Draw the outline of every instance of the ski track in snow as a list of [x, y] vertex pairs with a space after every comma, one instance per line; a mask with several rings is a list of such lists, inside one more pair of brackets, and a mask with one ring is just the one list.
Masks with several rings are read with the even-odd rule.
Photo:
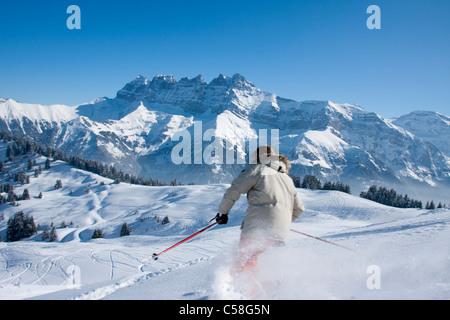
[[77, 296], [72, 299], [74, 300], [98, 300], [103, 298], [115, 292], [120, 289], [131, 286], [136, 284], [141, 283], [147, 280], [173, 271], [182, 269], [191, 266], [200, 262], [209, 260], [204, 258], [200, 258], [194, 260], [183, 263], [180, 263], [172, 267], [168, 267], [155, 272], [145, 272], [141, 276], [140, 274], [127, 278], [121, 280], [111, 284], [101, 287], [95, 289]]
[[[229, 228], [210, 232], [167, 253], [155, 261], [151, 257], [151, 250], [145, 247], [137, 246], [128, 247], [114, 244], [114, 248], [105, 248], [112, 243], [105, 242], [92, 244], [95, 249], [83, 248], [76, 255], [70, 251], [77, 246], [78, 242], [55, 244], [55, 248], [67, 246], [60, 255], [50, 248], [40, 251], [41, 243], [18, 243], [17, 248], [4, 247], [0, 250], [2, 258], [2, 271], [0, 275], [0, 286], [8, 290], [8, 285], [13, 285], [17, 288], [36, 285], [46, 286], [59, 285], [58, 289], [65, 291], [64, 299], [80, 300], [103, 299], [116, 296], [123, 297], [123, 292], [130, 293], [135, 285], [145, 286], [155, 279], [170, 276], [177, 271], [190, 270], [190, 267], [215, 260], [220, 260], [211, 265], [205, 266], [201, 269], [210, 268], [209, 275], [213, 274], [218, 266], [226, 259], [219, 248], [224, 248], [229, 255], [230, 241], [236, 240], [239, 233], [238, 228]], [[398, 246], [398, 250], [405, 246], [409, 248], [416, 246], [427, 238], [432, 242], [435, 237], [439, 238], [449, 230], [450, 219], [448, 214], [443, 214], [408, 218], [404, 221], [392, 221], [375, 223], [357, 227], [342, 228], [339, 232], [328, 232], [328, 228], [324, 229], [325, 233], [316, 235], [349, 246], [355, 246], [357, 253], [351, 253], [302, 236], [293, 236], [288, 246], [284, 249], [289, 255], [296, 251], [302, 255], [306, 255], [313, 265], [322, 259], [329, 259], [334, 256], [338, 261], [348, 256], [350, 260], [362, 253], [361, 261], [372, 255], [376, 256], [380, 253], [376, 251], [368, 252], [359, 249], [367, 249], [367, 243], [374, 241], [381, 244], [380, 239], [391, 241], [399, 241], [404, 238]], [[233, 292], [232, 288], [224, 289], [226, 279], [214, 279], [211, 288], [197, 289], [182, 288], [185, 292], [174, 293], [174, 297], [186, 299], [210, 298], [227, 299], [241, 299], [238, 293]], [[103, 274], [102, 278], [83, 285], [79, 290], [67, 290], [68, 275], [66, 266], [79, 264], [88, 271], [98, 270], [99, 274]], [[303, 297], [307, 299], [316, 297], [293, 291], [285, 292], [279, 288], [269, 295], [269, 299]], [[342, 298], [331, 292], [326, 287], [320, 293], [321, 284], [316, 283], [323, 278], [312, 273], [312, 278], [317, 278], [315, 284], [320, 299], [338, 299]], [[286, 271], [281, 267], [285, 262], [289, 266], [294, 262], [285, 261], [279, 256], [274, 256], [280, 266], [278, 285], [283, 284], [287, 276]], [[438, 297], [448, 297], [449, 285], [444, 283], [440, 284], [442, 292]], [[155, 252], [178, 239], [163, 241], [154, 246]], [[304, 223], [305, 229], [318, 226], [306, 219]], [[311, 285], [302, 277], [291, 275], [294, 282], [297, 277], [307, 286]], [[51, 299], [59, 298], [58, 290], [48, 294]], [[338, 281], [330, 274], [324, 273], [325, 281], [328, 276], [331, 282]], [[316, 252], [322, 252], [329, 257], [321, 258]], [[33, 254], [33, 248], [27, 248], [27, 245], [37, 248], [37, 252]], [[294, 227], [298, 229], [303, 223], [295, 223]], [[132, 300], [134, 296], [124, 296]], [[223, 291], [221, 296], [218, 285]], [[302, 265], [300, 272], [306, 267]], [[28, 253], [31, 257], [25, 258]], [[345, 272], [343, 278], [348, 276]]]
[[[227, 268], [239, 238], [240, 227], [247, 205], [244, 195], [234, 206], [226, 226], [216, 226], [164, 254], [156, 261], [152, 259], [153, 252], [160, 252], [204, 227], [213, 216], [227, 185], [212, 185], [152, 187], [116, 184], [109, 180], [56, 162], [38, 178], [32, 177], [28, 187], [32, 196], [44, 190], [43, 200], [36, 197], [20, 203], [20, 209], [34, 217], [36, 223], [46, 226], [73, 221], [74, 227], [57, 229], [59, 242], [42, 242], [40, 233], [28, 239], [15, 242], [0, 242], [0, 299], [228, 299], [239, 298], [228, 285]], [[257, 279], [266, 292], [267, 299], [343, 299], [450, 298], [450, 209], [424, 210], [391, 208], [354, 196], [334, 191], [317, 191], [298, 189], [307, 209], [303, 216], [292, 225], [293, 229], [332, 241], [355, 250], [349, 251], [294, 233], [285, 247], [267, 250], [261, 257], [261, 278]], [[369, 291], [366, 286], [367, 275], [366, 268], [370, 265], [379, 265], [382, 271], [382, 290]], [[5, 217], [0, 223], [4, 238], [8, 219], [18, 211], [17, 207], [4, 204], [0, 206]], [[125, 221], [134, 229], [128, 237], [119, 237], [120, 225]], [[79, 268], [80, 283], [72, 287], [73, 266]], [[103, 229], [105, 239], [90, 239], [95, 228]], [[54, 190], [55, 180], [63, 178], [63, 189]], [[170, 223], [163, 225], [159, 222], [165, 216], [169, 217]], [[46, 158], [38, 158], [38, 164], [43, 164]], [[17, 187], [18, 195], [24, 187]]]

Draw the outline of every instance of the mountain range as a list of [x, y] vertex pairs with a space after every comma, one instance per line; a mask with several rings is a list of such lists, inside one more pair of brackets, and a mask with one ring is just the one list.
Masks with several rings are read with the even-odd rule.
[[[312, 100], [299, 102], [262, 91], [240, 74], [236, 74], [231, 77], [220, 75], [208, 83], [200, 75], [192, 79], [183, 78], [178, 81], [171, 75], [159, 75], [151, 79], [141, 76], [126, 84], [114, 98], [101, 98], [77, 106], [31, 104], [0, 98], [0, 130], [28, 137], [43, 144], [57, 148], [70, 155], [77, 155], [107, 164], [113, 164], [118, 168], [131, 174], [168, 181], [175, 179], [180, 182], [200, 184], [229, 183], [245, 166], [252, 146], [250, 142], [258, 138], [261, 145], [264, 141], [264, 134], [267, 133], [267, 143], [278, 142], [279, 153], [287, 155], [292, 163], [291, 173], [302, 177], [312, 173], [322, 180], [340, 181], [351, 186], [352, 193], [356, 194], [373, 184], [396, 188], [410, 196], [447, 201], [450, 187], [450, 118], [434, 111], [416, 111], [395, 119], [386, 119], [357, 105]], [[189, 151], [187, 163], [174, 163], [174, 149], [179, 150], [181, 145], [190, 146], [181, 153]], [[231, 153], [233, 161], [223, 161]], [[210, 154], [209, 162], [204, 158]]]

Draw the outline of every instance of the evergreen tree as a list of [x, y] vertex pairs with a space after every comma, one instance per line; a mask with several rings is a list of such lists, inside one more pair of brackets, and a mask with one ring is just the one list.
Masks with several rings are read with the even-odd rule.
[[50, 159], [48, 157], [45, 162], [45, 169], [50, 169], [51, 167]]
[[27, 170], [31, 170], [33, 166], [32, 160], [30, 159], [28, 159], [27, 164]]
[[162, 225], [170, 223], [169, 217], [166, 215], [163, 219], [161, 223]]
[[306, 175], [303, 180], [302, 184], [302, 188], [308, 189], [312, 189], [316, 190], [321, 189], [321, 183], [319, 179], [316, 176], [312, 175]]
[[326, 181], [323, 186], [322, 189], [323, 190], [333, 190], [334, 188], [334, 184], [332, 182], [328, 181]]
[[295, 176], [290, 174], [289, 175], [292, 179], [294, 183], [294, 186], [297, 188], [301, 188], [301, 178], [299, 176]]
[[11, 184], [8, 183], [4, 185], [3, 188], [3, 192], [8, 193], [14, 191], [14, 186]]
[[123, 236], [127, 236], [131, 234], [132, 229], [131, 227], [126, 224], [128, 223], [123, 223], [121, 227], [120, 234], [121, 238]]
[[406, 195], [397, 194], [395, 190], [391, 189], [389, 190], [384, 187], [370, 186], [367, 192], [360, 192], [360, 197], [371, 200], [376, 202], [395, 207], [404, 208], [422, 208], [422, 202], [410, 198]]
[[[111, 179], [115, 181], [115, 183], [125, 182], [133, 184], [156, 186], [168, 185], [156, 179], [148, 178], [146, 179], [128, 174], [116, 169], [114, 166], [102, 164], [92, 160], [88, 160], [84, 159], [79, 156], [72, 156], [68, 157], [60, 150], [47, 146], [47, 147], [39, 144], [24, 137], [15, 135], [0, 131], [0, 139], [2, 139], [6, 142], [12, 141], [14, 142], [7, 145], [7, 159], [12, 161], [15, 155], [24, 155], [32, 153], [36, 153], [47, 157], [45, 164], [45, 169], [50, 169], [51, 165], [51, 156], [55, 160], [62, 160], [80, 169], [98, 174]], [[42, 174], [42, 166], [39, 164], [39, 169], [34, 171], [35, 177], [38, 177], [41, 172]], [[11, 179], [11, 173], [8, 171], [8, 180]], [[36, 162], [34, 160], [31, 166], [36, 166]], [[27, 177], [24, 178], [24, 183], [27, 183]], [[182, 184], [177, 181], [177, 185]]]
[[17, 197], [15, 193], [11, 190], [8, 192], [7, 199], [6, 201], [9, 202], [14, 203], [17, 199]]
[[32, 216], [25, 216], [23, 211], [15, 213], [14, 217], [9, 219], [7, 225], [7, 241], [17, 241], [30, 236], [37, 233], [37, 229]]
[[24, 189], [22, 196], [22, 200], [28, 200], [30, 199], [30, 195], [28, 189]]
[[101, 238], [103, 238], [103, 234], [101, 229], [95, 229], [92, 236], [92, 239]]
[[22, 171], [15, 173], [14, 177], [14, 181], [20, 183], [22, 185], [24, 185], [27, 181], [26, 177], [27, 177], [25, 170], [22, 170]]
[[50, 242], [53, 242], [57, 240], [57, 232], [55, 227], [52, 221], [51, 225], [50, 238]]
[[62, 188], [62, 181], [58, 179], [56, 182], [54, 189], [55, 187], [55, 189], [59, 189]]
[[342, 184], [344, 183], [338, 182], [334, 183], [330, 181], [326, 181], [323, 186], [322, 189], [323, 190], [335, 190], [343, 192], [350, 194], [350, 186], [346, 185]]
[[14, 159], [14, 154], [12, 149], [10, 145], [7, 146], [6, 154], [6, 158], [10, 161], [12, 162]]
[[50, 233], [47, 227], [46, 226], [44, 230], [43, 231], [42, 236], [41, 240], [42, 238], [42, 241], [44, 241], [50, 238]]

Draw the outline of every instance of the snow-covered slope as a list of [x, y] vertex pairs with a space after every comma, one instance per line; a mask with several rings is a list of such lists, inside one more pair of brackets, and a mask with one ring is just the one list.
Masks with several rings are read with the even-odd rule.
[[51, 124], [61, 124], [77, 117], [76, 111], [74, 107], [70, 107], [63, 105], [53, 105], [47, 106], [36, 104], [20, 103], [10, 99], [5, 100], [0, 98], [0, 102], [2, 106], [0, 110], [0, 117], [8, 122], [16, 121], [20, 122], [22, 119], [26, 118], [38, 125], [44, 122]]
[[[110, 180], [72, 167], [61, 161], [52, 162], [51, 167], [35, 178], [25, 165], [32, 156], [17, 157], [14, 163], [6, 163], [6, 170], [0, 174], [2, 184], [7, 183], [6, 171], [15, 172], [24, 169], [31, 176], [30, 183], [22, 186], [15, 184], [15, 194], [21, 194], [26, 187], [30, 191], [31, 199], [18, 202], [18, 206], [0, 204], [0, 210], [4, 218], [0, 223], [0, 233], [5, 240], [7, 220], [20, 210], [33, 217], [39, 228], [38, 234], [17, 242], [0, 242], [0, 297], [6, 299], [241, 299], [239, 295], [230, 288], [227, 276], [228, 267], [239, 237], [239, 229], [246, 207], [246, 200], [244, 196], [233, 207], [228, 225], [215, 227], [163, 255], [156, 262], [150, 258], [152, 253], [161, 251], [205, 226], [214, 216], [227, 184], [166, 187], [151, 187], [114, 183]], [[294, 233], [286, 247], [270, 249], [261, 256], [259, 280], [266, 290], [264, 298], [273, 299], [450, 299], [449, 243], [450, 239], [450, 211], [446, 209], [433, 210], [399, 209], [384, 206], [358, 197], [335, 191], [317, 191], [297, 189], [307, 209], [303, 216], [292, 225], [293, 229], [326, 239], [355, 250], [351, 251]], [[52, 223], [57, 227], [58, 242], [41, 241], [42, 229]], [[380, 271], [379, 289], [370, 289], [374, 268]], [[119, 237], [120, 227], [125, 222], [133, 228], [130, 236]], [[103, 230], [104, 239], [90, 239], [96, 228]], [[45, 158], [38, 156], [36, 166], [44, 166]], [[56, 180], [62, 180], [62, 189], [54, 189]], [[5, 144], [0, 144], [0, 153], [4, 161]], [[168, 216], [170, 223], [162, 224], [161, 219]], [[63, 220], [68, 227], [60, 228]], [[41, 191], [44, 197], [37, 198]]]
[[13, 134], [37, 136], [45, 135], [69, 121], [78, 117], [75, 108], [63, 105], [55, 105], [47, 106], [36, 104], [20, 103], [13, 100], [0, 98], [0, 130], [13, 133]]
[[[272, 129], [278, 130], [279, 152], [287, 155], [293, 163], [291, 174], [303, 176], [312, 173], [324, 180], [341, 181], [350, 185], [355, 194], [374, 184], [396, 188], [400, 192], [424, 200], [434, 194], [443, 200], [450, 189], [450, 155], [444, 137], [450, 129], [448, 118], [442, 115], [420, 116], [412, 115], [392, 121], [383, 118], [356, 105], [340, 104], [329, 101], [295, 101], [262, 91], [240, 74], [229, 77], [220, 75], [207, 84], [200, 75], [192, 79], [184, 78], [178, 81], [173, 76], [159, 75], [151, 79], [139, 76], [119, 90], [115, 98], [102, 98], [75, 107], [25, 105], [9, 100], [0, 100], [0, 129], [27, 136], [39, 142], [59, 148], [68, 154], [73, 154], [111, 164], [131, 174], [169, 181], [175, 179], [184, 183], [229, 183], [243, 167], [236, 164], [238, 158], [248, 160], [250, 139], [261, 138], [266, 131], [269, 144], [271, 143]], [[174, 148], [181, 140], [173, 140], [174, 135], [187, 129], [191, 140], [190, 164], [175, 164], [171, 156]], [[204, 136], [196, 137], [195, 123], [201, 123], [200, 136], [211, 130], [225, 156], [229, 150], [235, 160], [232, 165], [226, 163], [226, 158], [215, 155], [211, 164], [204, 160], [213, 138]], [[195, 150], [194, 138], [201, 141], [201, 150]], [[203, 156], [200, 163], [195, 163], [195, 154]]]

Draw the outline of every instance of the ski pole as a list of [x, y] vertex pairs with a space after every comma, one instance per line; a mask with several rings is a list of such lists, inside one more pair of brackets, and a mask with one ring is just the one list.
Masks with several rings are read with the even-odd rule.
[[212, 227], [219, 223], [218, 222], [214, 222], [216, 223], [213, 223], [200, 230], [186, 238], [180, 241], [168, 248], [159, 253], [153, 253], [152, 258], [154, 259], [152, 260], [157, 260], [159, 256], [170, 250], [187, 241], [203, 232]]
[[293, 229], [289, 229], [292, 231], [296, 233], [302, 234], [302, 235], [316, 239], [333, 245], [338, 246], [342, 248], [344, 248], [348, 250], [354, 251], [356, 250], [337, 244], [332, 242], [324, 239], [307, 234]]

